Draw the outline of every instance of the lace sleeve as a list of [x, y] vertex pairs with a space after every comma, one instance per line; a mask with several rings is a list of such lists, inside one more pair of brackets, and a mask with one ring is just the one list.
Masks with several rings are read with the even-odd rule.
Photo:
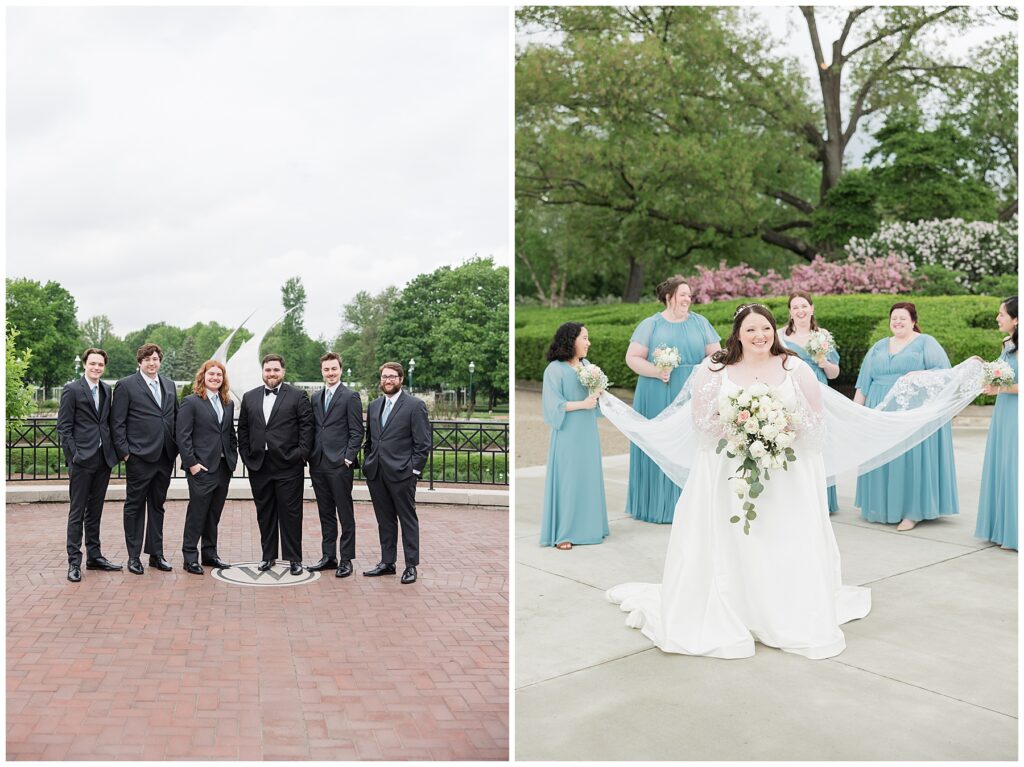
[[692, 421], [698, 436], [702, 443], [716, 443], [726, 435], [719, 421], [719, 399], [722, 381], [722, 371], [715, 371], [710, 368], [709, 363], [705, 363], [695, 370], [691, 379], [693, 383], [692, 396]]
[[800, 361], [792, 372], [796, 393], [796, 416], [798, 424], [798, 438], [803, 445], [820, 450], [824, 444], [825, 425], [822, 386], [807, 363]]

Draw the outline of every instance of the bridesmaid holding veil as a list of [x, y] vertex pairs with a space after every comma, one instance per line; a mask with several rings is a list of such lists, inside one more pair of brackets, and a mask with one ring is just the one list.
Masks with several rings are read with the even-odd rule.
[[1018, 374], [1017, 335], [1018, 323], [1017, 296], [1005, 300], [1000, 306], [997, 321], [1000, 330], [1007, 335], [1000, 358], [1013, 369], [1015, 383], [1008, 387], [986, 386], [984, 393], [996, 396], [996, 404], [992, 416], [985, 452], [975, 536], [998, 543], [1002, 548], [1017, 550], [1018, 510]]
[[[720, 337], [706, 318], [690, 311], [691, 290], [682, 275], [674, 275], [657, 286], [657, 298], [665, 305], [665, 309], [643, 320], [632, 334], [625, 358], [626, 363], [638, 376], [632, 407], [647, 417], [654, 417], [675, 399], [695, 368], [706, 356], [720, 350]], [[664, 524], [671, 523], [680, 490], [641, 449], [631, 444], [626, 507], [626, 513], [637, 520]], [[659, 347], [678, 350], [680, 363], [674, 368], [655, 365], [654, 354]]]
[[[814, 360], [805, 348], [812, 332], [819, 329], [814, 316], [813, 302], [810, 293], [798, 290], [790, 293], [788, 305], [790, 318], [782, 334], [782, 338], [787, 348], [799, 355], [811, 368], [820, 383], [827, 386], [829, 380], [835, 379], [840, 373], [840, 357], [835, 348], [831, 349], [820, 363]], [[835, 484], [827, 487], [828, 508], [830, 514], [837, 512], [839, 508]]]

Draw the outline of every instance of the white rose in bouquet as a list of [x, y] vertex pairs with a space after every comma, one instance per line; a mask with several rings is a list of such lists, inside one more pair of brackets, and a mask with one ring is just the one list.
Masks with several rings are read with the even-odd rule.
[[762, 428], [761, 432], [762, 436], [769, 440], [774, 440], [776, 436], [780, 433], [780, 429], [776, 426], [771, 423], [769, 423]]
[[776, 436], [774, 440], [777, 446], [784, 449], [791, 446], [794, 440], [794, 435], [790, 432], [781, 432]]
[[769, 390], [765, 384], [758, 382], [750, 386], [746, 391], [753, 397], [759, 397], [767, 394]]
[[765, 445], [759, 440], [756, 440], [749, 446], [748, 450], [751, 456], [755, 458], [761, 458], [768, 454], [768, 451]]
[[778, 454], [771, 457], [770, 462], [770, 468], [775, 469], [782, 469], [785, 465], [785, 460], [782, 454]]
[[749, 418], [744, 424], [743, 428], [746, 433], [751, 434], [758, 432], [761, 427], [759, 421], [755, 418]]
[[738, 477], [734, 477], [729, 480], [730, 489], [741, 498], [745, 495], [748, 485], [744, 479]]
[[745, 390], [742, 390], [736, 400], [737, 404], [743, 407], [747, 407], [751, 401], [751, 396], [749, 392]]

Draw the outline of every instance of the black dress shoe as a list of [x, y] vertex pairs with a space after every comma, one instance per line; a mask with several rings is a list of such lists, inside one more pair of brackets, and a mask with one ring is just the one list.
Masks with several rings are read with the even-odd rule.
[[351, 560], [342, 560], [336, 569], [335, 576], [341, 578], [347, 577], [352, 575], [353, 569]]
[[151, 555], [149, 558], [149, 562], [150, 566], [155, 567], [161, 571], [170, 572], [173, 568], [162, 555]]
[[130, 558], [128, 564], [127, 568], [130, 573], [138, 575], [142, 575], [144, 573], [144, 569], [139, 558]]
[[86, 559], [86, 569], [91, 570], [118, 571], [122, 570], [123, 565], [113, 563], [109, 561], [104, 557], [101, 556], [94, 559]]
[[68, 570], [67, 579], [72, 582], [80, 582], [81, 578], [81, 571], [79, 565], [70, 565]]
[[189, 573], [199, 575], [203, 575], [204, 571], [202, 567], [196, 562], [184, 562], [183, 569]]
[[290, 561], [290, 574], [296, 576], [300, 575], [305, 571], [300, 561]]
[[394, 563], [389, 563], [379, 562], [373, 569], [363, 572], [363, 575], [367, 577], [373, 577], [388, 574], [396, 574], [396, 567]]
[[216, 558], [207, 558], [203, 559], [201, 564], [204, 565], [220, 569], [227, 569], [232, 566], [218, 557]]
[[270, 560], [265, 560], [261, 561], [258, 567], [258, 571], [267, 571], [273, 567], [276, 563], [276, 560], [272, 559]]
[[401, 584], [410, 584], [416, 582], [417, 578], [416, 566], [407, 566], [404, 570], [401, 579]]
[[338, 561], [333, 557], [324, 556], [315, 564], [307, 567], [306, 569], [312, 572], [319, 571], [331, 568], [334, 568], [338, 566]]

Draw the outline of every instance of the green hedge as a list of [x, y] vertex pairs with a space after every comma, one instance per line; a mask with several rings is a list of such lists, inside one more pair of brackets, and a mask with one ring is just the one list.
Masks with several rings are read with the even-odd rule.
[[[538, 307], [519, 307], [515, 313], [515, 366], [517, 379], [540, 381], [547, 363], [545, 356], [554, 332], [561, 323], [569, 320], [586, 324], [592, 345], [588, 358], [604, 370], [615, 387], [634, 388], [638, 376], [626, 366], [624, 358], [630, 337], [639, 322], [660, 310], [658, 303], [549, 309]], [[954, 365], [973, 355], [989, 360], [998, 357], [1002, 335], [994, 323], [1001, 299], [987, 296], [950, 296], [932, 297], [914, 296], [909, 298], [917, 305], [921, 330], [935, 337], [945, 349]], [[815, 314], [820, 324], [834, 334], [841, 357], [841, 372], [837, 384], [854, 384], [864, 356], [873, 343], [888, 335], [888, 310], [892, 304], [908, 297], [891, 295], [860, 294], [815, 297]], [[728, 336], [735, 308], [748, 301], [735, 299], [692, 306], [693, 310], [707, 318], [724, 340]], [[780, 319], [788, 317], [786, 297], [760, 300]], [[983, 397], [979, 402], [992, 401]]]

